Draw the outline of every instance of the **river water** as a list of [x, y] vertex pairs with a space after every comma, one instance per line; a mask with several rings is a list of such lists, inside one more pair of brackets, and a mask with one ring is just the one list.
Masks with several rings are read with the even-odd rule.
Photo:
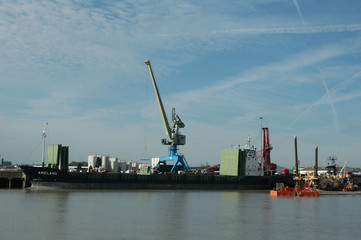
[[343, 196], [337, 195], [323, 195], [318, 198], [278, 198], [270, 197], [268, 191], [92, 191], [26, 190], [0, 190], [0, 240], [15, 239], [53, 240], [62, 239], [191, 239], [317, 239], [361, 239], [360, 210], [361, 194], [355, 194]]

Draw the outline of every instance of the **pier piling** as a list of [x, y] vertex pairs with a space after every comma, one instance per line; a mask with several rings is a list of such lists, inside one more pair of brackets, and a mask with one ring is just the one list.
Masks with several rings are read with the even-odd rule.
[[26, 180], [23, 175], [23, 172], [20, 170], [1, 170], [0, 173], [0, 188], [3, 189], [17, 189], [24, 188], [26, 185]]

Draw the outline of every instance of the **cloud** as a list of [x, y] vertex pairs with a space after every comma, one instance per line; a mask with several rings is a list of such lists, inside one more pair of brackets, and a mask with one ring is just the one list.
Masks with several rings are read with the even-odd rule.
[[[262, 66], [258, 66], [253, 69], [243, 72], [238, 75], [222, 81], [219, 81], [212, 85], [208, 85], [197, 89], [193, 89], [187, 92], [183, 92], [176, 97], [182, 100], [183, 103], [192, 103], [203, 99], [204, 102], [209, 101], [208, 97], [213, 98], [217, 93], [221, 93], [225, 90], [241, 86], [243, 84], [258, 81], [264, 82], [268, 77], [274, 73], [280, 74], [287, 73], [292, 73], [306, 67], [321, 63], [337, 57], [349, 54], [355, 50], [355, 47], [347, 44], [330, 44], [318, 49], [303, 51], [287, 57], [279, 62]], [[289, 77], [282, 79], [278, 79], [281, 81], [285, 81], [289, 82]]]

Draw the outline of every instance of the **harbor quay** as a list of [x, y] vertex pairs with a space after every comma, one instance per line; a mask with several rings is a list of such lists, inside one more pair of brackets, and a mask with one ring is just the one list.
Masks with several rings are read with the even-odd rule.
[[27, 186], [31, 183], [26, 180], [26, 175], [20, 170], [22, 169], [8, 169], [10, 170], [4, 169], [6, 170], [0, 170], [0, 189], [19, 189], [27, 187]]

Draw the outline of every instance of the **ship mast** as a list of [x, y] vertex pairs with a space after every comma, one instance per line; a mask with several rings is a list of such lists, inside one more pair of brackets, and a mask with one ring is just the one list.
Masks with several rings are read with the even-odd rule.
[[42, 135], [42, 167], [46, 166], [45, 165], [45, 142], [47, 127], [48, 123], [47, 122], [43, 130]]

